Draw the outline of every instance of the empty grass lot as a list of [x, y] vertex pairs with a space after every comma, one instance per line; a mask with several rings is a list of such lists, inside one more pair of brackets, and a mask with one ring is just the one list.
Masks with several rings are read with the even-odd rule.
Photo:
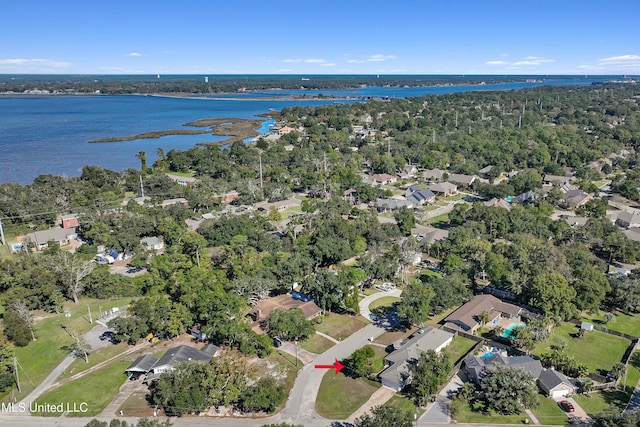
[[324, 376], [319, 390], [316, 402], [316, 409], [319, 415], [331, 419], [346, 419], [369, 399], [369, 398], [381, 384], [359, 378], [355, 379], [347, 377], [341, 372], [336, 376], [333, 370], [329, 370]]
[[333, 313], [329, 313], [324, 318], [321, 324], [316, 326], [316, 330], [324, 333], [338, 340], [342, 340], [348, 337], [358, 330], [365, 326], [368, 323], [360, 316], [340, 315]]
[[299, 342], [298, 345], [302, 348], [312, 353], [319, 354], [323, 353], [334, 345], [334, 343], [328, 339], [317, 334], [315, 334], [310, 337], [304, 341]]
[[149, 406], [146, 398], [147, 392], [145, 391], [135, 391], [128, 397], [122, 405], [118, 408], [117, 413], [121, 411], [127, 416], [134, 417], [151, 417], [153, 414], [153, 408]]
[[[127, 380], [124, 370], [130, 365], [131, 360], [115, 362], [105, 367], [45, 393], [37, 399], [37, 404], [49, 403], [53, 405], [69, 402], [71, 405], [76, 404], [86, 403], [87, 412], [82, 413], [78, 412], [69, 414], [69, 416], [80, 416], [85, 417], [94, 416], [100, 413], [111, 401], [115, 397], [123, 383]], [[59, 413], [45, 413], [36, 415], [53, 416], [59, 416]]]
[[401, 301], [401, 298], [392, 296], [386, 296], [373, 301], [369, 306], [369, 309], [372, 310], [376, 309], [380, 307], [391, 307], [396, 303]]
[[533, 353], [538, 356], [549, 351], [551, 346], [558, 343], [562, 340], [567, 343], [567, 348], [566, 353], [574, 357], [576, 362], [585, 364], [589, 368], [591, 372], [600, 373], [609, 371], [616, 362], [620, 362], [627, 348], [630, 344], [629, 340], [612, 335], [597, 331], [586, 332], [583, 338], [574, 337], [579, 331], [578, 326], [566, 323], [553, 328], [551, 337], [548, 341], [540, 343], [535, 347]]
[[[408, 398], [400, 393], [397, 393], [382, 406], [396, 408], [402, 410], [411, 414], [416, 414], [416, 407], [412, 401], [412, 400]], [[426, 410], [419, 408], [417, 412], [417, 416], [419, 419]]]
[[[64, 305], [69, 309], [71, 314], [70, 321], [63, 314], [35, 313], [44, 317], [36, 322], [34, 327], [37, 340], [29, 343], [26, 347], [14, 347], [14, 353], [20, 365], [19, 372], [21, 381], [22, 391], [13, 390], [6, 395], [2, 401], [12, 398], [20, 400], [27, 395], [48, 376], [51, 371], [70, 353], [68, 347], [73, 344], [74, 340], [66, 330], [72, 330], [81, 335], [89, 331], [96, 324], [90, 324], [88, 320], [88, 310], [86, 306], [90, 306], [94, 317], [101, 305], [104, 310], [114, 307], [126, 307], [132, 298], [122, 298], [111, 300], [82, 299], [78, 305], [69, 302]], [[68, 329], [63, 329], [63, 325]]]

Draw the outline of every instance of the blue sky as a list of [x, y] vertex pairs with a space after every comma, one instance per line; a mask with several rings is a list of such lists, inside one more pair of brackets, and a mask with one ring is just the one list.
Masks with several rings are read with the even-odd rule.
[[339, 0], [290, 1], [264, 0], [203, 1], [187, 0], [114, 0], [97, 2], [85, 0], [21, 0], [3, 2], [0, 29], [0, 73], [163, 74], [549, 74], [640, 74], [640, 1], [636, 0], [448, 0]]

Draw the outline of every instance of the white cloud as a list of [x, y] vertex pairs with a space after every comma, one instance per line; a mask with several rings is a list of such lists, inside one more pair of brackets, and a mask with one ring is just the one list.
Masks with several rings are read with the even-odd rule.
[[132, 52], [127, 55], [127, 56], [132, 57], [139, 57], [146, 56], [141, 53], [137, 52]]
[[600, 59], [598, 63], [605, 65], [636, 65], [640, 63], [640, 55], [622, 55], [620, 56], [616, 56], [605, 58]]
[[323, 59], [311, 58], [303, 60], [306, 63], [316, 63], [321, 64], [327, 62]]
[[367, 62], [363, 60], [357, 60], [354, 59], [346, 61], [349, 63], [354, 63], [359, 64]]
[[288, 63], [298, 63], [302, 61], [301, 59], [285, 59], [281, 62]]
[[14, 67], [35, 68], [65, 68], [70, 66], [71, 64], [67, 62], [55, 61], [47, 59], [27, 59], [16, 58], [12, 59], [0, 59], [0, 66]]
[[367, 62], [380, 62], [388, 60], [396, 59], [396, 55], [390, 55], [377, 54], [370, 56], [367, 60]]
[[488, 61], [484, 64], [487, 65], [507, 65], [508, 63], [504, 61]]
[[321, 64], [320, 65], [320, 66], [327, 67], [332, 67], [338, 65], [335, 63], [323, 63]]
[[518, 61], [511, 64], [511, 66], [521, 66], [525, 65], [528, 66], [532, 66], [539, 65], [545, 63], [550, 63], [555, 62], [555, 60], [536, 57], [534, 56], [527, 56], [524, 61]]

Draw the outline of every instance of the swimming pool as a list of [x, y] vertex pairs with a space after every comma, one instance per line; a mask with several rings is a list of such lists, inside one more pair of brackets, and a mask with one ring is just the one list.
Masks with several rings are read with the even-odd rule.
[[488, 359], [494, 356], [494, 353], [490, 351], [480, 356], [481, 359]]
[[513, 322], [515, 323], [511, 323], [506, 329], [502, 335], [503, 338], [507, 338], [511, 335], [514, 328], [520, 326], [524, 326], [524, 324], [522, 323]]

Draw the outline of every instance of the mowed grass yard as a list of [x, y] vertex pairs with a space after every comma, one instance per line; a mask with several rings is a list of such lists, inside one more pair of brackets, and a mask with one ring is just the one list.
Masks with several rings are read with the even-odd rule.
[[470, 339], [460, 336], [455, 336], [452, 341], [448, 346], [442, 350], [449, 354], [451, 363], [454, 364], [461, 358], [467, 354], [473, 347], [477, 343]]
[[635, 336], [640, 338], [640, 316], [631, 315], [620, 312], [616, 312], [614, 313], [616, 317], [612, 322], [605, 322], [604, 317], [604, 312], [601, 311], [595, 314], [585, 314], [580, 318], [582, 320], [602, 326], [608, 329], [613, 330]]
[[[86, 403], [87, 412], [70, 413], [69, 416], [78, 416], [85, 417], [94, 416], [100, 413], [111, 401], [115, 397], [123, 383], [127, 380], [124, 370], [131, 364], [130, 360], [116, 362], [89, 374], [47, 392], [37, 399], [38, 404], [48, 403], [55, 405], [68, 402], [71, 405], [75, 404], [79, 408], [82, 403]], [[62, 414], [56, 413], [45, 413], [39, 414], [34, 415], [51, 416], [59, 416]]]
[[401, 301], [401, 298], [392, 296], [386, 296], [373, 301], [369, 306], [369, 310], [374, 310], [379, 308], [382, 307], [391, 307], [396, 303]]
[[[485, 412], [484, 407], [480, 404], [476, 404], [475, 408], [471, 408], [468, 403], [464, 402], [455, 417], [456, 423], [477, 423], [487, 425], [512, 424], [523, 424], [525, 419], [530, 418], [523, 412], [517, 415], [502, 415], [491, 411]], [[556, 402], [540, 394], [538, 396], [540, 405], [531, 409], [534, 414], [543, 425], [566, 425], [568, 418], [566, 414], [558, 405]], [[531, 419], [528, 423], [531, 424]]]
[[321, 324], [316, 326], [316, 330], [326, 334], [337, 340], [342, 340], [348, 337], [366, 325], [368, 323], [362, 316], [341, 315], [333, 313], [328, 313], [324, 318]]
[[319, 354], [323, 353], [334, 345], [334, 343], [325, 337], [315, 334], [305, 340], [299, 342], [299, 346], [304, 349], [312, 353]]
[[561, 340], [567, 343], [567, 350], [564, 351], [575, 358], [576, 362], [585, 364], [594, 373], [600, 373], [609, 371], [616, 362], [620, 362], [626, 350], [630, 344], [629, 340], [612, 335], [597, 331], [586, 332], [582, 338], [575, 337], [579, 331], [579, 327], [573, 324], [565, 323], [561, 325], [553, 328], [551, 337], [548, 341], [540, 343], [535, 347], [533, 353], [538, 356], [550, 351], [551, 345], [560, 343]]
[[322, 380], [316, 401], [316, 409], [319, 415], [329, 419], [346, 419], [366, 402], [370, 397], [381, 385], [375, 382], [366, 380], [362, 378], [355, 379], [345, 376], [342, 372], [335, 376], [334, 370], [329, 370], [324, 376]]
[[3, 402], [13, 398], [20, 400], [27, 395], [48, 376], [51, 371], [70, 353], [69, 348], [75, 341], [66, 330], [72, 330], [78, 334], [83, 335], [96, 325], [89, 323], [87, 306], [90, 306], [94, 317], [98, 313], [100, 305], [104, 310], [119, 306], [122, 310], [131, 300], [130, 297], [110, 300], [81, 299], [80, 304], [76, 305], [70, 302], [65, 303], [65, 308], [69, 308], [71, 315], [69, 322], [63, 313], [56, 314], [40, 313], [44, 317], [36, 322], [34, 328], [37, 340], [30, 342], [26, 347], [14, 347], [14, 353], [20, 365], [19, 369], [22, 391], [18, 392], [15, 388], [4, 395]]

